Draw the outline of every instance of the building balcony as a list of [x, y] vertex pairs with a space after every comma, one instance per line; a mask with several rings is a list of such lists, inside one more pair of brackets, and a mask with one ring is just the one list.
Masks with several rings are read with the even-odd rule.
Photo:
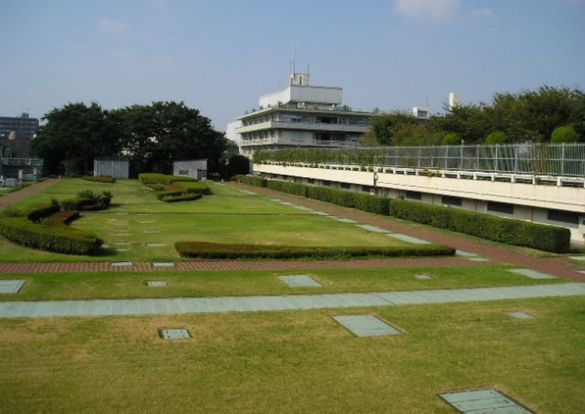
[[236, 128], [236, 132], [241, 134], [251, 132], [275, 129], [300, 130], [311, 131], [336, 132], [343, 132], [363, 134], [368, 131], [368, 125], [335, 124], [331, 123], [307, 122], [298, 122], [276, 121], [269, 121]]

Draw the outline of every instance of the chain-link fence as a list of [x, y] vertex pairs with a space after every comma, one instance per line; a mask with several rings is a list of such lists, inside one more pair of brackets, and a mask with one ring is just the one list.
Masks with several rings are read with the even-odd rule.
[[425, 147], [390, 147], [386, 149], [386, 155], [374, 157], [375, 165], [392, 167], [449, 170], [491, 172], [580, 177], [585, 177], [585, 144], [516, 144], [514, 145], [441, 146]]

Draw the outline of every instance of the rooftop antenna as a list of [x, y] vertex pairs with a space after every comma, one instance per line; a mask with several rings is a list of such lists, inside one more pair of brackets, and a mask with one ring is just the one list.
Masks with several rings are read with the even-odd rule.
[[429, 108], [429, 103], [428, 94], [425, 94], [426, 103], [426, 107]]
[[293, 74], [296, 73], [296, 45], [295, 43], [294, 50], [293, 67]]
[[307, 64], [307, 75], [310, 75], [310, 64]]

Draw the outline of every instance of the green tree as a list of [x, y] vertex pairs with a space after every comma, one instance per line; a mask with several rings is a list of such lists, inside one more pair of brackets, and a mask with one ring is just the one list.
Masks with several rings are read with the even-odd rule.
[[490, 145], [503, 144], [507, 143], [507, 137], [505, 133], [501, 131], [494, 131], [487, 136], [483, 144]]
[[93, 161], [95, 157], [102, 156], [117, 155], [121, 148], [119, 140], [121, 133], [121, 127], [108, 111], [102, 109], [96, 102], [88, 106], [83, 103], [70, 103], [61, 108], [53, 109], [42, 118], [47, 122], [39, 131], [36, 138], [32, 142], [32, 151], [36, 156], [44, 159], [44, 174], [57, 174], [80, 175], [89, 173], [93, 168]]
[[554, 129], [551, 135], [551, 143], [555, 144], [566, 143], [577, 143], [580, 138], [579, 134], [575, 131], [573, 127], [569, 126], [561, 126]]
[[247, 175], [250, 171], [250, 160], [246, 157], [242, 155], [234, 155], [229, 158], [228, 169], [228, 174], [230, 178], [236, 175]]
[[399, 112], [392, 112], [394, 113], [375, 115], [371, 118], [369, 130], [364, 136], [361, 143], [367, 146], [386, 145], [395, 145], [393, 141], [394, 135], [397, 129], [405, 125], [413, 125], [418, 121], [413, 116]]
[[393, 139], [393, 145], [400, 146], [423, 146], [440, 145], [442, 141], [443, 135], [431, 132], [427, 126], [418, 124], [405, 123], [395, 128]]
[[444, 136], [442, 143], [442, 145], [459, 145], [461, 142], [461, 138], [458, 134], [454, 133], [449, 133]]

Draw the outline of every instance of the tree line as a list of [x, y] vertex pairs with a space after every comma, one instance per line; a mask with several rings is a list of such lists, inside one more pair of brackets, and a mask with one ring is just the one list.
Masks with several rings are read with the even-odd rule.
[[172, 173], [172, 163], [177, 160], [208, 159], [208, 173], [217, 174], [223, 177], [247, 172], [247, 160], [238, 155], [237, 145], [226, 138], [224, 134], [214, 129], [209, 119], [201, 115], [198, 109], [189, 108], [182, 102], [154, 102], [149, 105], [137, 105], [111, 110], [104, 109], [97, 103], [72, 103], [52, 110], [43, 117], [46, 122], [40, 129], [36, 137], [32, 142], [33, 155], [44, 159], [44, 173], [50, 175], [84, 175], [92, 173], [94, 159], [98, 157], [111, 157], [122, 156], [130, 160], [131, 176], [144, 172]]
[[585, 93], [577, 89], [561, 88], [544, 86], [534, 91], [524, 91], [518, 94], [504, 93], [495, 94], [491, 103], [485, 103], [466, 105], [456, 105], [444, 115], [432, 116], [428, 119], [418, 119], [413, 116], [399, 112], [376, 115], [372, 118], [369, 131], [364, 135], [362, 143], [367, 146], [409, 146], [430, 145], [495, 144], [533, 142], [582, 142], [585, 138]]

